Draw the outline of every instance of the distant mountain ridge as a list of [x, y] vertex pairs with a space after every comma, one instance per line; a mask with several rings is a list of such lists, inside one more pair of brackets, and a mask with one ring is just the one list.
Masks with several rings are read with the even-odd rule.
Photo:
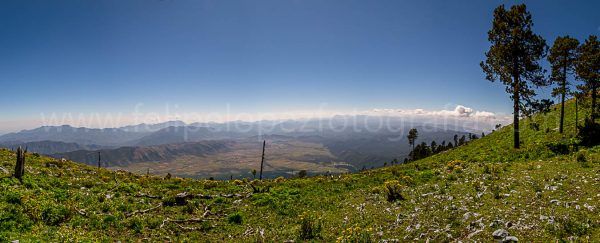
[[76, 143], [84, 145], [89, 145], [94, 144], [106, 146], [116, 146], [121, 145], [133, 140], [138, 139], [147, 134], [143, 133], [129, 132], [118, 128], [106, 128], [102, 129], [78, 127], [78, 128], [67, 125], [61, 126], [45, 126], [30, 130], [25, 130], [15, 133], [11, 133], [1, 136], [0, 137], [0, 143], [23, 143], [43, 141], [55, 141], [69, 143]]
[[94, 145], [82, 145], [75, 143], [69, 143], [54, 141], [37, 141], [39, 142], [16, 143], [12, 143], [0, 144], [0, 147], [5, 147], [13, 149], [20, 147], [25, 148], [30, 152], [49, 155], [50, 154], [58, 153], [69, 152], [80, 150], [95, 150], [103, 148], [102, 146]]
[[63, 158], [82, 163], [96, 166], [98, 163], [98, 156], [100, 153], [102, 166], [125, 166], [131, 163], [144, 162], [157, 162], [170, 160], [182, 155], [203, 156], [227, 150], [234, 142], [228, 141], [202, 141], [204, 142], [184, 143], [163, 145], [135, 147], [122, 147], [114, 149], [104, 149], [95, 151], [81, 150], [64, 153], [51, 154], [50, 156], [56, 158]]

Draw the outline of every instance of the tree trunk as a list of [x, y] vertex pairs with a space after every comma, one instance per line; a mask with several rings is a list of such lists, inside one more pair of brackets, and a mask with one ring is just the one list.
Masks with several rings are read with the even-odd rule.
[[591, 108], [592, 114], [591, 113], [592, 119], [592, 120], [594, 123], [597, 115], [596, 99], [597, 93], [597, 89], [596, 85], [593, 85], [592, 90], [592, 110]]
[[512, 65], [513, 87], [513, 126], [514, 146], [515, 150], [520, 148], [519, 132], [519, 123], [520, 87], [520, 83], [519, 61], [519, 57], [517, 55], [517, 51], [515, 43], [519, 43], [517, 40], [512, 40], [515, 41], [512, 46]]
[[575, 103], [576, 113], [576, 117], [575, 121], [576, 129], [577, 133], [579, 131], [578, 122], [578, 100], [576, 95], [575, 98]]
[[414, 143], [416, 142], [413, 142], [412, 145], [412, 157], [413, 157], [412, 159], [414, 162], [416, 157], [414, 147], [415, 149], [415, 144]]
[[566, 91], [566, 78], [567, 72], [566, 61], [565, 64], [563, 68], [563, 74], [562, 87], [561, 94], [562, 92], [561, 103], [561, 107], [560, 122], [559, 133], [563, 134], [564, 116], [564, 107]]
[[25, 154], [25, 153], [20, 146], [17, 150], [17, 160], [16, 162], [14, 175], [17, 179], [21, 180], [23, 175], [24, 175]]
[[263, 142], [262, 156], [261, 160], [260, 173], [260, 180], [264, 179], [263, 178], [263, 167], [265, 155], [265, 151], [266, 141], [265, 139]]
[[513, 114], [514, 140], [514, 148], [519, 150], [520, 146], [519, 133], [519, 102], [520, 98], [519, 89], [519, 79], [518, 75], [514, 75], [514, 83], [513, 100], [514, 102], [513, 107], [514, 111]]

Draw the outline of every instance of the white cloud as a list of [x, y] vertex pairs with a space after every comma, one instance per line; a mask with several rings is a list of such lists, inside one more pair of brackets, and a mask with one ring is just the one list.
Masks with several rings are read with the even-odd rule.
[[458, 105], [452, 110], [435, 110], [429, 111], [422, 109], [415, 109], [411, 110], [401, 109], [373, 109], [369, 111], [364, 111], [359, 114], [366, 115], [396, 116], [399, 117], [422, 116], [427, 117], [445, 117], [468, 118], [485, 118], [492, 119], [496, 118], [496, 114], [492, 112], [484, 111], [476, 111], [473, 109], [462, 105]]

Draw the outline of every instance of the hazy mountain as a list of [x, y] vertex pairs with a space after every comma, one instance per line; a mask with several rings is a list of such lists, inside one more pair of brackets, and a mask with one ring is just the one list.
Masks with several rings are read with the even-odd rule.
[[37, 141], [39, 142], [16, 143], [1, 144], [0, 147], [5, 147], [13, 149], [18, 147], [27, 148], [29, 152], [44, 154], [52, 154], [57, 153], [70, 152], [80, 150], [95, 150], [103, 148], [102, 146], [94, 145], [82, 145], [75, 143], [69, 143], [54, 141]]
[[214, 139], [217, 137], [212, 134], [212, 129], [204, 127], [198, 127], [180, 126], [178, 127], [174, 126], [164, 128], [143, 137], [133, 142], [133, 144], [141, 146], [145, 146], [167, 144], [175, 143], [192, 142], [204, 140]]
[[224, 141], [203, 141], [205, 142], [172, 144], [153, 146], [131, 147], [123, 147], [115, 149], [105, 149], [94, 151], [82, 150], [65, 153], [60, 153], [49, 155], [55, 158], [63, 158], [90, 165], [98, 165], [98, 154], [101, 154], [102, 166], [125, 166], [131, 163], [144, 162], [154, 162], [167, 161], [183, 155], [200, 156], [226, 151], [233, 143]]
[[132, 125], [118, 128], [124, 131], [140, 133], [152, 133], [168, 127], [180, 127], [188, 125], [182, 121], [168, 121], [168, 122], [153, 124], [148, 124], [144, 123], [136, 125]]
[[55, 141], [69, 143], [75, 143], [83, 145], [91, 145], [93, 144], [105, 146], [117, 146], [125, 144], [130, 141], [138, 139], [147, 134], [145, 133], [129, 132], [116, 128], [94, 129], [96, 128], [78, 128], [67, 125], [61, 126], [46, 126], [30, 130], [25, 130], [15, 133], [11, 133], [1, 136], [0, 137], [0, 143], [9, 143], [13, 144], [18, 143], [24, 143], [42, 141]]

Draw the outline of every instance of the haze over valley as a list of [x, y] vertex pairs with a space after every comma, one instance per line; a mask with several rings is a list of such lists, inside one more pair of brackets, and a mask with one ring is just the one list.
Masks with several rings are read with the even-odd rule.
[[[499, 120], [489, 118], [480, 120], [472, 119], [462, 120], [460, 115], [444, 117], [447, 124], [433, 123], [428, 117], [416, 118], [363, 115], [359, 116], [337, 116], [327, 119], [312, 119], [273, 121], [213, 123], [197, 123], [187, 124], [181, 121], [172, 121], [154, 124], [142, 124], [100, 129], [68, 126], [46, 126], [0, 136], [0, 144], [5, 147], [22, 147], [38, 153], [61, 159], [67, 159], [98, 167], [99, 155], [101, 166], [115, 170], [122, 169], [138, 173], [167, 174], [191, 178], [253, 178], [251, 172], [259, 166], [263, 140], [267, 142], [265, 176], [272, 178], [283, 175], [291, 176], [303, 170], [310, 174], [333, 174], [354, 172], [367, 168], [379, 168], [395, 159], [401, 161], [409, 157], [410, 148], [406, 136], [410, 128], [418, 128], [423, 142], [454, 142], [454, 135], [462, 136], [471, 133], [479, 135], [483, 132], [490, 132], [491, 124]], [[451, 123], [449, 119], [458, 119]]]

